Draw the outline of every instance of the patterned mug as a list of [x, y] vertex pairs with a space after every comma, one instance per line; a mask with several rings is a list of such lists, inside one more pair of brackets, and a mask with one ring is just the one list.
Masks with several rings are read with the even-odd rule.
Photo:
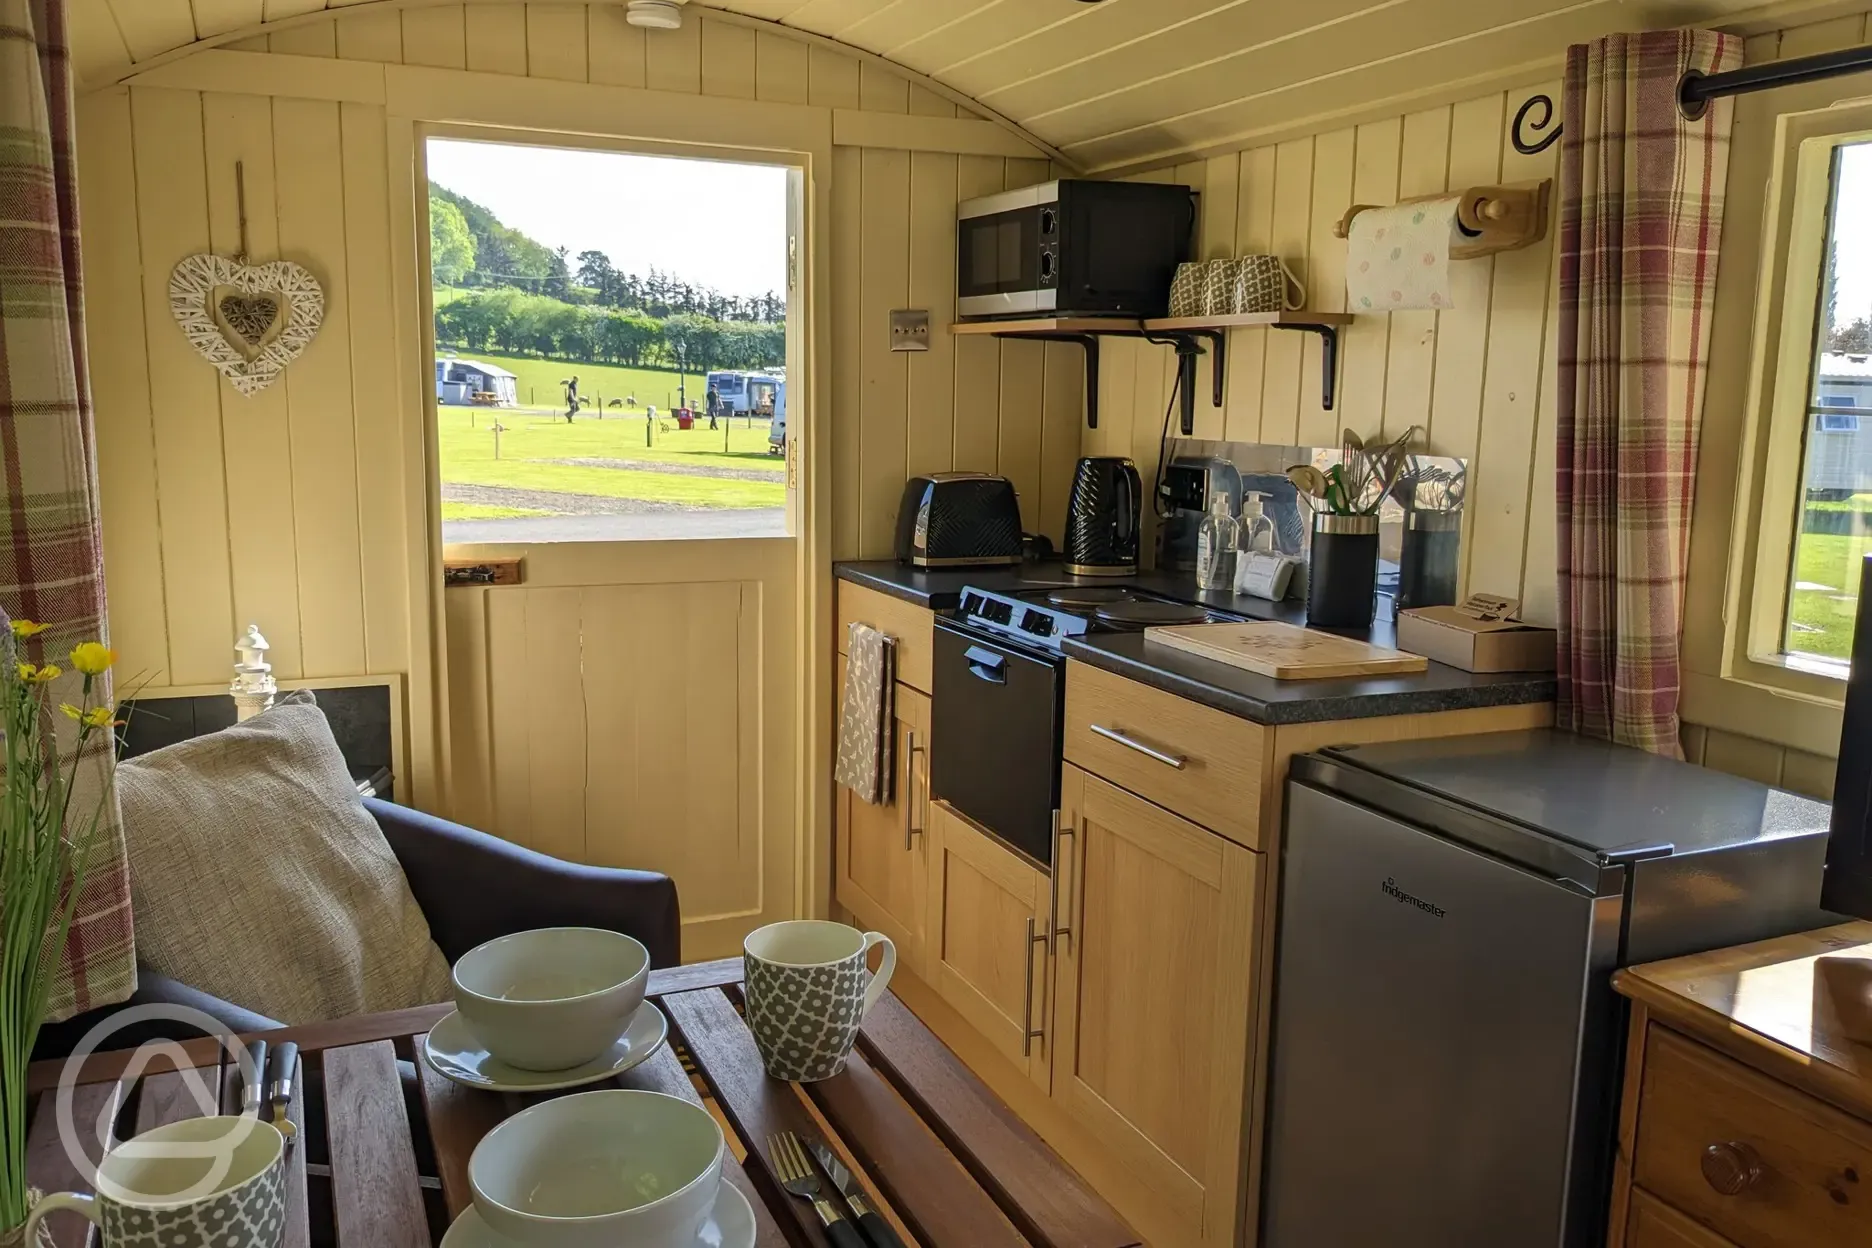
[[34, 1244], [40, 1221], [55, 1209], [77, 1211], [102, 1229], [102, 1248], [172, 1248], [177, 1245], [205, 1248], [279, 1248], [285, 1226], [284, 1139], [279, 1129], [250, 1116], [180, 1120], [125, 1141], [108, 1151], [96, 1174], [96, 1196], [65, 1192], [48, 1195], [35, 1206], [26, 1222], [24, 1243]]
[[[806, 1082], [829, 1079], [842, 1071], [866, 1014], [884, 992], [897, 964], [895, 946], [886, 936], [827, 921], [799, 920], [770, 924], [749, 934], [744, 941], [744, 986], [747, 1021], [768, 1074], [777, 1079]], [[883, 946], [883, 961], [875, 974], [868, 969], [868, 955], [874, 944]]]

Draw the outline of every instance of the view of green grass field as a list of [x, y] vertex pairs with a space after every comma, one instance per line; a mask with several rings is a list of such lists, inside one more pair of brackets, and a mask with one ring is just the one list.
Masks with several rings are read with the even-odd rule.
[[[523, 407], [564, 411], [563, 380], [577, 375], [582, 400], [591, 414], [596, 415], [598, 399], [603, 396], [606, 414], [629, 409], [609, 407], [612, 400], [636, 399], [639, 414], [647, 404], [654, 404], [660, 413], [677, 407], [683, 378], [673, 369], [624, 367], [604, 364], [578, 363], [490, 351], [452, 350], [444, 347], [442, 352], [492, 365], [516, 374], [517, 399]], [[706, 376], [691, 373], [686, 376], [686, 397], [693, 407], [701, 410], [706, 400]]]
[[[1872, 535], [1807, 533], [1800, 534], [1795, 582], [1789, 600], [1788, 648], [1795, 653], [1842, 659], [1850, 658], [1852, 635], [1858, 607], [1858, 588], [1864, 556], [1872, 549]], [[1860, 495], [1854, 500], [1862, 511], [1872, 511], [1872, 496]]]

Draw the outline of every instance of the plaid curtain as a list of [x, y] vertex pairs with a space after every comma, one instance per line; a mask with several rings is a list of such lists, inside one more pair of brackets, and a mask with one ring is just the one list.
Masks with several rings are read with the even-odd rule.
[[[5, 508], [0, 510], [0, 605], [9, 617], [45, 623], [49, 629], [23, 646], [23, 655], [69, 669], [52, 691], [52, 702], [79, 702], [79, 679], [64, 656], [77, 642], [107, 637], [91, 404], [84, 347], [70, 70], [62, 0], [0, 0], [0, 468], [5, 474]], [[113, 794], [76, 911], [63, 969], [54, 984], [49, 1005], [51, 1021], [128, 998], [136, 983], [126, 857]], [[108, 738], [96, 738], [92, 758], [81, 760], [73, 808], [89, 811], [106, 783]], [[72, 749], [75, 725], [56, 715], [64, 750]]]
[[1557, 455], [1560, 727], [1681, 758], [1678, 711], [1684, 582], [1733, 108], [1718, 100], [1700, 121], [1685, 120], [1677, 105], [1677, 88], [1686, 71], [1717, 72], [1742, 64], [1741, 40], [1707, 31], [1673, 30], [1614, 36], [1570, 48], [1566, 67], [1561, 172], [1561, 265]]

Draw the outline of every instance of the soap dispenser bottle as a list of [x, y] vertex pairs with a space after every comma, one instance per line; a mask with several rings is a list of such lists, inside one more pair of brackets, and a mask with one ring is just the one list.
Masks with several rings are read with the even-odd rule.
[[1274, 553], [1277, 548], [1272, 521], [1265, 515], [1264, 508], [1265, 493], [1251, 491], [1245, 493], [1241, 517], [1239, 521], [1239, 549], [1244, 554], [1265, 553]]
[[1232, 590], [1240, 533], [1237, 522], [1231, 513], [1227, 495], [1219, 490], [1212, 495], [1210, 513], [1203, 520], [1199, 528], [1197, 546], [1197, 585], [1200, 590]]

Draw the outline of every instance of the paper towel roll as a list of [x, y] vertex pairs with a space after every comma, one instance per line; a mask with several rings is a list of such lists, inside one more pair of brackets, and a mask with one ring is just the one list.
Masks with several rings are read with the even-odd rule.
[[1458, 211], [1460, 196], [1364, 210], [1353, 216], [1348, 237], [1347, 272], [1348, 310], [1355, 313], [1386, 312], [1402, 309], [1442, 309], [1452, 307], [1450, 272], [1452, 242], [1459, 236]]

